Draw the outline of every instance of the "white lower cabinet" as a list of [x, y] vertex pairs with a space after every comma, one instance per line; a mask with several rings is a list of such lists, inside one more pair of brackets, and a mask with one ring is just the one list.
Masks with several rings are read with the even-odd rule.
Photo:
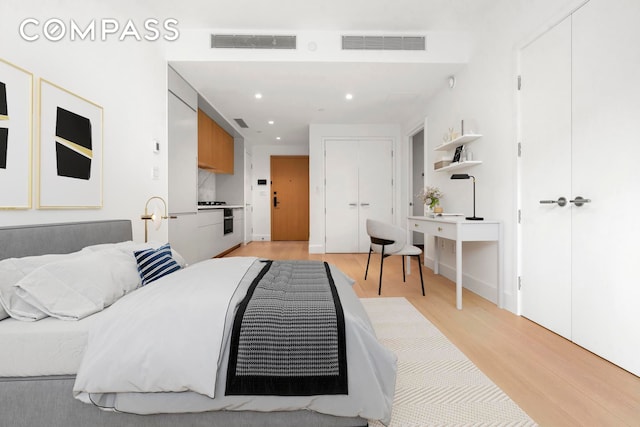
[[[183, 256], [183, 257], [188, 264], [192, 264], [200, 260], [199, 245], [196, 244], [198, 233], [198, 215], [195, 213], [190, 213], [186, 214], [179, 214], [174, 218], [167, 221], [169, 232], [171, 247]], [[150, 223], [148, 227], [153, 227]]]
[[197, 237], [198, 245], [198, 256], [199, 260], [211, 258], [216, 256], [242, 243], [243, 239], [244, 220], [243, 209], [233, 209], [234, 213], [233, 229], [233, 233], [224, 234], [224, 226], [223, 209], [200, 210], [198, 214], [198, 233]]
[[202, 260], [214, 257], [223, 251], [224, 243], [223, 239], [224, 235], [223, 230], [223, 211], [219, 209], [198, 212], [198, 245], [199, 259]]

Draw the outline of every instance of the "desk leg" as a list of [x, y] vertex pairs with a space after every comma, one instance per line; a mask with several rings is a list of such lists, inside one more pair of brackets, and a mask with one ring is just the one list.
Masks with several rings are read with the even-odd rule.
[[462, 242], [460, 239], [456, 239], [456, 306], [458, 310], [462, 310]]
[[[406, 257], [406, 271], [407, 275], [410, 275], [411, 273], [411, 265], [410, 258], [412, 257]], [[408, 221], [407, 224], [407, 242], [412, 242], [411, 237], [411, 233], [410, 221]]]
[[440, 251], [439, 238], [436, 236], [434, 236], [435, 249], [434, 252], [434, 267], [433, 269], [435, 275], [439, 274], [439, 263]]
[[498, 278], [497, 289], [498, 293], [497, 297], [498, 307], [502, 309], [504, 306], [504, 298], [503, 291], [504, 281], [503, 258], [504, 254], [503, 239], [503, 235], [502, 224], [499, 224], [498, 250], [498, 263], [497, 261], [498, 269]]

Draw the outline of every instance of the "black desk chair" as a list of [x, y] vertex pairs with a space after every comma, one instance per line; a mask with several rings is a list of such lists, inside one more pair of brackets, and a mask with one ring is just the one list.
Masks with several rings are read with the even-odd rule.
[[365, 281], [367, 277], [370, 258], [372, 252], [381, 253], [379, 288], [378, 294], [381, 294], [383, 267], [384, 258], [393, 255], [399, 255], [402, 257], [403, 279], [405, 283], [405, 256], [413, 256], [417, 257], [423, 296], [425, 296], [422, 268], [420, 257], [422, 251], [417, 247], [412, 245], [406, 244], [406, 231], [403, 229], [394, 225], [371, 219], [367, 219], [366, 224], [367, 233], [371, 240], [371, 242], [365, 274]]

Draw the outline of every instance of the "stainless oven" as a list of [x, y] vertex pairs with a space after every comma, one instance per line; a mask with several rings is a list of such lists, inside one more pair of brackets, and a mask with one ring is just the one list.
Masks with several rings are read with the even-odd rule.
[[223, 208], [224, 214], [224, 218], [223, 222], [224, 228], [223, 227], [224, 233], [225, 235], [233, 232], [233, 210], [228, 208]]

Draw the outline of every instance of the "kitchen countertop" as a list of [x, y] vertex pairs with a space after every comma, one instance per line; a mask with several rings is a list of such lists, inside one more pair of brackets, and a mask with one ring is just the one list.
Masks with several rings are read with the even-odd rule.
[[228, 208], [233, 209], [244, 208], [244, 206], [242, 205], [211, 205], [207, 206], [198, 206], [198, 210], [202, 210], [221, 209], [226, 209], [224, 208], [230, 209]]

